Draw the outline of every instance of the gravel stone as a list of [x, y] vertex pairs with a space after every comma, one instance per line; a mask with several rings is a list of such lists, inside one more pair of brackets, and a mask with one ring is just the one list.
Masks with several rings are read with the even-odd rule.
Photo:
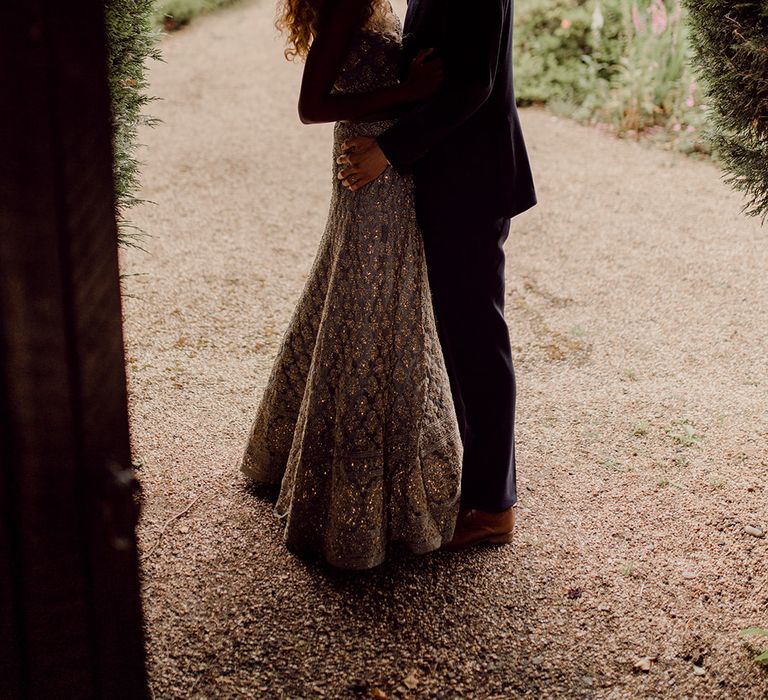
[[[150, 680], [155, 698], [266, 698], [366, 698], [375, 687], [390, 698], [641, 698], [674, 697], [758, 699], [768, 696], [768, 676], [739, 636], [740, 628], [766, 624], [766, 538], [745, 537], [744, 524], [768, 519], [765, 330], [768, 326], [768, 230], [740, 214], [741, 198], [723, 183], [716, 166], [639, 143], [622, 141], [538, 109], [522, 110], [540, 204], [514, 220], [507, 250], [507, 313], [518, 377], [518, 458], [521, 501], [516, 538], [510, 546], [414, 557], [401, 554], [371, 573], [336, 572], [298, 559], [284, 548], [268, 491], [248, 488], [238, 469], [250, 422], [323, 231], [331, 182], [331, 126], [302, 126], [295, 113], [302, 66], [284, 61], [270, 3], [246, 3], [207, 17], [162, 41], [166, 62], [151, 67], [152, 93], [164, 98], [149, 107], [165, 123], [141, 134], [146, 204], [131, 213], [136, 224], [152, 234], [142, 250], [121, 251], [133, 450], [145, 495], [139, 533]], [[634, 661], [650, 654], [657, 659], [649, 673], [633, 672]], [[706, 681], [694, 676], [691, 666], [706, 652]], [[675, 437], [683, 426], [697, 441], [685, 447]], [[416, 668], [418, 685], [410, 690], [403, 681]]]

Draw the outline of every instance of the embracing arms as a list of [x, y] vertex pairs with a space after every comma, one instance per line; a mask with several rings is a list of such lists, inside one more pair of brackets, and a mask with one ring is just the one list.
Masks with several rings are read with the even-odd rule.
[[317, 33], [308, 54], [304, 70], [299, 101], [299, 115], [303, 123], [316, 123], [342, 121], [360, 122], [380, 120], [398, 114], [397, 109], [427, 97], [435, 92], [442, 80], [442, 71], [440, 62], [425, 62], [425, 51], [418, 57], [405, 80], [390, 86], [360, 94], [334, 93], [333, 88], [337, 80], [354, 35], [366, 18], [366, 8], [368, 4], [365, 0], [330, 0], [324, 7]]
[[445, 63], [446, 78], [440, 90], [378, 137], [378, 145], [396, 169], [406, 169], [423, 156], [436, 144], [463, 124], [481, 107], [491, 94], [498, 70], [504, 26], [510, 7], [507, 0], [476, 0], [470, 4], [457, 0], [444, 0], [444, 21], [446, 50], [441, 56]]
[[343, 166], [337, 176], [348, 189], [355, 191], [376, 179], [390, 164], [399, 171], [407, 171], [436, 144], [460, 127], [484, 104], [491, 94], [497, 75], [507, 14], [510, 10], [510, 0], [476, 0], [470, 5], [460, 0], [443, 0], [442, 13], [444, 41], [440, 51], [444, 64], [446, 77], [439, 91], [414, 109], [375, 139], [368, 137], [355, 137], [341, 146], [344, 152], [336, 161]]

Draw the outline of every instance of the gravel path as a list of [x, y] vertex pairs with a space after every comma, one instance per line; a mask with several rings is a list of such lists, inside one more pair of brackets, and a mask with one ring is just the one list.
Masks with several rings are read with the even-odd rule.
[[768, 230], [739, 215], [740, 202], [711, 165], [610, 137], [535, 109], [522, 113], [541, 203], [514, 221], [508, 245], [508, 314], [519, 381], [520, 526], [514, 544], [503, 548], [401, 559], [364, 574], [329, 572], [308, 566], [286, 552], [268, 498], [248, 490], [237, 468], [250, 421], [323, 228], [329, 195], [331, 128], [301, 126], [294, 112], [301, 67], [284, 62], [271, 26], [273, 7], [249, 3], [210, 17], [163, 41], [166, 62], [152, 68], [152, 91], [165, 99], [152, 107], [165, 124], [142, 135], [147, 146], [144, 196], [158, 203], [136, 211], [136, 222], [154, 235], [142, 251], [124, 252], [126, 327], [134, 447], [146, 500], [140, 527], [151, 681], [156, 698], [285, 698], [420, 697], [759, 698], [768, 696], [768, 677], [738, 634], [742, 627], [768, 623], [768, 539], [754, 536], [768, 527], [768, 433], [766, 331], [768, 319]]

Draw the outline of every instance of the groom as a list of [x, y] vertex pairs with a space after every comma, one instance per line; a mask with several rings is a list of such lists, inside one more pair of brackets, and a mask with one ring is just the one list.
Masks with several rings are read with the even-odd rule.
[[512, 538], [516, 492], [514, 437], [515, 382], [508, 329], [504, 319], [504, 244], [509, 232], [511, 218], [536, 204], [534, 187], [515, 102], [512, 77], [512, 42], [513, 0], [410, 0], [404, 26], [404, 66], [423, 48], [433, 48], [444, 64], [445, 80], [437, 95], [416, 107], [376, 139], [361, 137], [349, 140], [339, 162], [345, 165], [339, 176], [354, 191], [375, 179], [390, 165], [400, 172], [413, 172], [417, 218], [422, 231], [436, 319], [464, 448], [462, 480], [462, 506], [453, 540], [445, 547], [456, 549], [484, 542], [506, 542]]

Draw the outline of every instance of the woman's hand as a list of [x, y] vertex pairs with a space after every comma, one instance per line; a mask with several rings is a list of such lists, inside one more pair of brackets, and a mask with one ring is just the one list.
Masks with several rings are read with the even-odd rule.
[[415, 57], [402, 84], [409, 100], [418, 101], [426, 99], [437, 93], [444, 79], [443, 64], [441, 59], [432, 57], [435, 51], [431, 48], [422, 50]]
[[379, 177], [388, 166], [387, 158], [373, 138], [369, 137], [355, 137], [344, 142], [341, 147], [342, 155], [335, 161], [341, 165], [346, 165], [337, 174], [338, 179], [342, 181], [342, 185], [352, 191], [356, 191]]

